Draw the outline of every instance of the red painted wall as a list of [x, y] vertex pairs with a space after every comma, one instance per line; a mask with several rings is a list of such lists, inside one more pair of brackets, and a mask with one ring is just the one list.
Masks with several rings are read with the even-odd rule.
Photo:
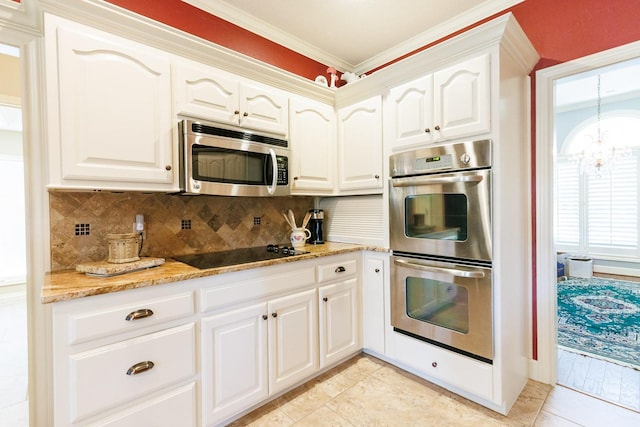
[[108, 2], [184, 31], [277, 67], [313, 80], [319, 74], [326, 75], [327, 65], [322, 64], [221, 19], [211, 15], [180, 0], [107, 0]]
[[[604, 50], [640, 39], [640, 26], [637, 21], [640, 14], [640, 0], [526, 0], [510, 9], [542, 57], [536, 69], [543, 68]], [[111, 3], [213, 42], [306, 78], [313, 79], [320, 74], [326, 74], [327, 64], [322, 64], [200, 10], [180, 0], [106, 0]]]

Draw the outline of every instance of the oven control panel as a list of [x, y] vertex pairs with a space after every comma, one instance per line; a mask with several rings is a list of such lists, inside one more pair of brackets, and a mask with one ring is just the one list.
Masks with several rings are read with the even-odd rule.
[[414, 165], [414, 171], [434, 170], [451, 169], [453, 166], [452, 154], [445, 154], [437, 156], [416, 158]]
[[492, 163], [491, 148], [492, 140], [478, 140], [474, 141], [459, 142], [428, 146], [414, 150], [394, 154], [390, 156], [390, 172], [391, 178], [396, 178], [407, 176], [445, 172], [461, 171], [465, 170], [490, 168]]

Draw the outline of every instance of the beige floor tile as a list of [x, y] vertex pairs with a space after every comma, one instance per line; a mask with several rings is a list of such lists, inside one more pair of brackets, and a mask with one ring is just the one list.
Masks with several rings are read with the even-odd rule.
[[599, 426], [634, 427], [640, 426], [640, 413], [610, 404], [562, 386], [556, 386], [551, 391], [543, 407], [543, 411], [552, 414], [581, 425], [599, 427]]
[[297, 427], [309, 426], [318, 427], [353, 427], [353, 425], [335, 412], [323, 406], [305, 417], [293, 425]]
[[229, 427], [291, 427], [295, 422], [282, 411], [276, 407], [271, 406], [266, 410], [260, 409], [230, 424]]
[[382, 379], [372, 376], [358, 383], [328, 403], [327, 407], [331, 409], [356, 426], [416, 426], [433, 425], [440, 418], [430, 409], [434, 402], [439, 396], [430, 390], [418, 393], [411, 389], [404, 389], [393, 382], [386, 382]]
[[577, 427], [581, 426], [581, 425], [552, 414], [545, 411], [541, 411], [534, 424], [534, 427]]

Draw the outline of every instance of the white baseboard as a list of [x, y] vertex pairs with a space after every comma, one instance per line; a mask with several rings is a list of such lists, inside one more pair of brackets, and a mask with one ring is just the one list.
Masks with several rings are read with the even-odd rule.
[[594, 265], [593, 270], [598, 273], [613, 274], [618, 275], [629, 276], [640, 277], [640, 269], [629, 268], [608, 266]]

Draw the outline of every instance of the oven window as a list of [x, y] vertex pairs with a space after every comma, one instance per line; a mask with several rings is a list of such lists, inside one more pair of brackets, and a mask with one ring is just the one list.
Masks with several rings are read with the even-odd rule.
[[257, 185], [266, 185], [271, 183], [272, 177], [271, 157], [266, 154], [217, 148], [199, 145], [193, 145], [192, 150], [192, 156], [193, 178], [201, 181], [225, 183]]
[[426, 239], [460, 241], [467, 241], [468, 203], [466, 194], [427, 194], [410, 196], [405, 198], [405, 233], [407, 237]]
[[407, 277], [406, 282], [406, 301], [407, 315], [411, 318], [463, 333], [469, 333], [469, 299], [468, 290], [464, 287], [451, 283], [416, 277]]

